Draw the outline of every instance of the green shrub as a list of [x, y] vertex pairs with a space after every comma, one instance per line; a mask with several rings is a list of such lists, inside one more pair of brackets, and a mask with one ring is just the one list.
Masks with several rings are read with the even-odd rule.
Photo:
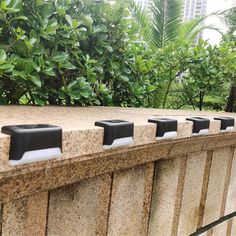
[[160, 48], [155, 47], [143, 39], [139, 23], [131, 16], [132, 10], [125, 0], [110, 1], [106, 0], [0, 0], [0, 104], [69, 105], [101, 105], [159, 107], [168, 108], [180, 108], [191, 104], [195, 109], [196, 99], [200, 94], [199, 106], [201, 110], [205, 95], [225, 97], [227, 88], [222, 90], [223, 85], [230, 84], [235, 76], [236, 68], [235, 60], [236, 56], [235, 43], [226, 38], [219, 46], [211, 46], [206, 42], [200, 41], [195, 47], [187, 40], [182, 37], [168, 43]]
[[85, 105], [89, 104], [104, 105], [142, 105], [144, 96], [148, 95], [153, 89], [143, 72], [138, 69], [134, 70], [137, 53], [144, 54], [140, 49], [136, 50], [135, 42], [138, 27], [130, 20], [127, 6], [121, 1], [115, 4], [110, 4], [105, 1], [81, 0], [2, 0], [0, 4], [0, 104], [32, 104], [43, 105], [47, 104], [66, 105]]

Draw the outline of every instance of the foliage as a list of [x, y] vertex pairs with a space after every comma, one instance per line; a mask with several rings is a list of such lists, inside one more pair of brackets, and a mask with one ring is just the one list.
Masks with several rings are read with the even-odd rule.
[[141, 34], [143, 37], [149, 44], [154, 53], [157, 54], [157, 60], [156, 62], [159, 67], [155, 83], [158, 89], [154, 91], [152, 98], [151, 99], [153, 107], [160, 107], [165, 108], [171, 106], [168, 102], [168, 98], [172, 96], [171, 94], [172, 87], [178, 87], [177, 91], [181, 90], [182, 94], [180, 93], [178, 97], [182, 97], [183, 99], [187, 96], [189, 101], [193, 99], [187, 95], [192, 93], [188, 87], [183, 76], [189, 75], [192, 79], [193, 75], [189, 74], [189, 67], [195, 67], [194, 63], [190, 63], [194, 56], [193, 49], [196, 42], [196, 38], [199, 33], [206, 28], [218, 29], [210, 25], [205, 25], [204, 21], [208, 16], [197, 18], [188, 22], [182, 22], [182, 1], [176, 0], [154, 0], [149, 13], [138, 4], [134, 4], [134, 0], [130, 0], [131, 2], [133, 16], [140, 25], [142, 30]]
[[189, 55], [187, 69], [182, 79], [183, 83], [183, 90], [178, 91], [183, 94], [188, 93], [189, 95], [188, 100], [192, 102], [193, 108], [197, 98], [199, 105], [199, 109], [202, 110], [205, 95], [210, 95], [214, 97], [218, 97], [222, 102], [222, 97], [226, 98], [225, 97], [225, 91], [229, 89], [229, 85], [235, 77], [236, 67], [235, 61], [236, 59], [236, 54], [235, 43], [232, 41], [226, 41], [221, 43], [220, 46], [213, 46], [201, 40], [196, 46], [192, 48], [191, 52]]
[[208, 28], [213, 29], [219, 31], [217, 28], [211, 25], [205, 25], [204, 21], [209, 16], [203, 16], [192, 20], [188, 22], [182, 22], [182, 16], [183, 0], [153, 0], [150, 9], [143, 9], [141, 5], [135, 2], [135, 0], [129, 0], [131, 3], [132, 14], [135, 20], [140, 24], [141, 28], [141, 33], [144, 39], [151, 45], [157, 48], [161, 48], [171, 43], [178, 41], [184, 40], [184, 43], [188, 43], [191, 47], [196, 37], [203, 29]]
[[171, 41], [176, 39], [179, 34], [181, 28], [182, 20], [182, 4], [181, 0], [153, 0], [150, 10], [150, 14], [146, 9], [143, 9], [141, 5], [136, 3], [135, 0], [130, 0], [132, 8], [132, 13], [134, 17], [143, 29], [142, 32], [144, 37], [148, 42], [154, 46], [159, 48], [164, 46]]
[[232, 7], [232, 8], [227, 10], [223, 12], [223, 14], [226, 24], [228, 27], [228, 33], [230, 34], [234, 34], [236, 30], [236, 7]]
[[[115, 4], [110, 4], [105, 1], [81, 0], [2, 0], [0, 6], [0, 92], [0, 104], [10, 103], [15, 104], [22, 103], [44, 105], [44, 104], [71, 105], [99, 104], [106, 105], [138, 105], [145, 95], [149, 93], [151, 85], [140, 70], [133, 70], [134, 58], [141, 52], [133, 49], [131, 42], [136, 40], [136, 31], [137, 27], [129, 17], [127, 6], [123, 1], [119, 1]], [[140, 78], [135, 78], [138, 73]]]
[[0, 4], [0, 104], [71, 105], [102, 105], [173, 108], [177, 109], [191, 105], [194, 109], [197, 105], [201, 110], [205, 98], [206, 104], [218, 109], [214, 101], [225, 101], [226, 92], [235, 77], [236, 67], [235, 61], [236, 53], [234, 36], [226, 37], [219, 46], [212, 46], [202, 41], [193, 45], [196, 35], [206, 26], [202, 25], [203, 17], [184, 24], [180, 21], [181, 9], [179, 1], [155, 0], [152, 10], [154, 14], [152, 21], [141, 7], [131, 2], [131, 6], [123, 0], [119, 0], [115, 2], [103, 0], [96, 1], [92, 0], [2, 0]]

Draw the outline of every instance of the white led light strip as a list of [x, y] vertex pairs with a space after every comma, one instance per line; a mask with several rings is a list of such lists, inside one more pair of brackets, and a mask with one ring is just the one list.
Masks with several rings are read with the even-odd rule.
[[30, 151], [25, 152], [20, 160], [9, 160], [9, 164], [13, 166], [23, 164], [27, 164], [29, 163], [43, 161], [50, 160], [58, 158], [60, 158], [62, 155], [61, 149], [58, 147], [54, 148], [42, 149], [38, 150]]
[[194, 133], [192, 134], [193, 136], [204, 135], [208, 134], [209, 130], [210, 129], [203, 129], [198, 132], [200, 133]]
[[105, 149], [108, 149], [122, 146], [126, 146], [132, 144], [133, 144], [134, 140], [133, 141], [133, 137], [127, 137], [123, 138], [115, 139], [111, 145], [103, 145], [104, 150]]
[[234, 126], [230, 126], [228, 127], [224, 130], [220, 130], [220, 132], [229, 132], [234, 130]]
[[175, 131], [171, 131], [169, 132], [165, 132], [164, 136], [160, 137], [156, 137], [157, 140], [168, 139], [176, 138], [177, 136], [177, 132]]

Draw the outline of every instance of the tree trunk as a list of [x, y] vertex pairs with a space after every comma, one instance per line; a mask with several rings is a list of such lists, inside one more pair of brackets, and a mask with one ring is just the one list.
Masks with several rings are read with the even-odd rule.
[[204, 95], [205, 95], [204, 91], [202, 91], [200, 92], [199, 103], [199, 108], [201, 112], [203, 107]]
[[227, 103], [225, 109], [226, 112], [233, 112], [234, 106], [236, 99], [236, 85], [232, 85], [230, 91], [230, 92]]

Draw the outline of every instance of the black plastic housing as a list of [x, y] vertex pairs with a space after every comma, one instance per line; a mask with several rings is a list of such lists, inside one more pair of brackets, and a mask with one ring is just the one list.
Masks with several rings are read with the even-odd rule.
[[133, 122], [121, 120], [117, 119], [118, 120], [107, 120], [97, 121], [95, 122], [95, 126], [103, 127], [104, 129], [104, 136], [103, 145], [112, 145], [113, 141], [116, 139], [128, 137], [133, 137], [134, 124]]
[[163, 137], [165, 133], [169, 132], [173, 132], [173, 131], [177, 132], [177, 120], [173, 119], [163, 118], [151, 118], [153, 119], [148, 119], [148, 122], [157, 124], [156, 138], [157, 137]]
[[186, 118], [186, 120], [194, 122], [193, 123], [193, 133], [196, 134], [200, 132], [201, 130], [205, 129], [209, 129], [210, 124], [210, 120], [206, 118], [200, 117], [189, 117], [191, 118]]
[[62, 149], [62, 129], [57, 126], [45, 124], [35, 124], [31, 125], [21, 125], [3, 126], [1, 130], [2, 132], [11, 136], [10, 147], [10, 155], [9, 160], [20, 160], [25, 152], [43, 149], [58, 147]]
[[219, 129], [224, 130], [225, 130], [229, 127], [233, 127], [231, 126], [235, 127], [234, 126], [235, 121], [234, 118], [230, 117], [215, 117], [214, 120], [218, 120], [221, 121], [221, 128]]

